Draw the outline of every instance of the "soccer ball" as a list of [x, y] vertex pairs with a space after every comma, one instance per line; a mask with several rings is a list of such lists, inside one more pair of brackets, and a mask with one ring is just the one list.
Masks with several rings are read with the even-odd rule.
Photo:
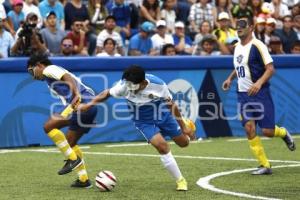
[[95, 179], [95, 184], [99, 190], [103, 192], [108, 191], [110, 191], [116, 186], [117, 180], [113, 173], [110, 171], [104, 170], [106, 171], [100, 171], [97, 175]]

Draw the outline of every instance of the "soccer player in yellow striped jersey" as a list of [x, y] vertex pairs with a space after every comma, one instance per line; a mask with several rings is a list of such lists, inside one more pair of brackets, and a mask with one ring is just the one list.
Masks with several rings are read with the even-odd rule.
[[238, 88], [237, 92], [242, 124], [246, 132], [250, 147], [251, 150], [257, 159], [260, 165], [257, 170], [252, 172], [253, 175], [257, 175], [272, 174], [271, 166], [267, 158], [259, 136], [256, 133], [256, 125], [261, 127], [263, 135], [270, 137], [281, 137], [291, 151], [295, 151], [295, 143], [286, 128], [275, 126], [275, 118], [274, 107], [269, 88], [269, 80], [272, 76], [274, 72], [273, 60], [270, 55], [266, 46], [259, 40], [253, 37], [253, 31], [254, 27], [253, 18], [242, 17], [237, 20], [237, 33], [240, 40], [235, 47], [234, 56], [234, 70], [223, 83], [223, 90], [229, 90], [232, 80], [237, 77]]
[[[79, 113], [72, 111], [82, 102], [88, 102], [95, 96], [94, 91], [82, 83], [79, 78], [63, 68], [52, 64], [50, 60], [45, 55], [34, 55], [30, 57], [27, 66], [28, 72], [37, 80], [45, 81], [52, 93], [57, 95], [62, 101], [64, 105], [62, 108], [63, 112], [54, 112], [44, 125], [44, 130], [48, 136], [56, 145], [66, 158], [66, 162], [62, 169], [57, 174], [62, 175], [69, 173], [74, 170], [76, 170], [79, 178], [70, 186], [80, 188], [86, 188], [93, 187], [88, 177], [84, 161], [82, 156], [82, 152], [77, 144], [78, 141], [84, 134], [89, 132], [91, 126], [87, 126], [93, 124], [98, 109], [94, 107], [86, 113]], [[65, 137], [64, 133], [60, 129], [64, 127], [69, 127]]]

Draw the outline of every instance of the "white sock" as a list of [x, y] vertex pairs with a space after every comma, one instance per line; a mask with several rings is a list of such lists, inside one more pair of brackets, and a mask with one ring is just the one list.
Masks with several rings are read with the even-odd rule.
[[174, 158], [171, 152], [171, 151], [168, 153], [163, 155], [162, 154], [160, 158], [161, 160], [163, 165], [175, 179], [176, 181], [180, 179], [181, 177], [182, 179], [182, 175], [180, 170], [175, 159]]

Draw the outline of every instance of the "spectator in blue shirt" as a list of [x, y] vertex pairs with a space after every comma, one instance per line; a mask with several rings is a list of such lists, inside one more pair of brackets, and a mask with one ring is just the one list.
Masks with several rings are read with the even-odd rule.
[[129, 42], [128, 55], [132, 56], [149, 55], [158, 55], [158, 51], [157, 53], [153, 48], [151, 37], [151, 33], [153, 32], [155, 28], [154, 24], [148, 21], [147, 21], [143, 23], [140, 28], [140, 32], [133, 36], [131, 38]]
[[61, 30], [65, 30], [65, 25], [64, 18], [65, 20], [64, 12], [64, 8], [62, 4], [56, 0], [43, 0], [39, 5], [39, 9], [41, 13], [43, 20], [44, 23], [47, 27], [47, 20], [46, 22], [47, 14], [50, 13], [52, 11], [54, 11], [57, 17], [57, 23], [56, 21], [57, 28], [60, 28]]
[[9, 11], [8, 14], [8, 22], [11, 28], [15, 30], [13, 31], [17, 31], [19, 29], [21, 22], [23, 22], [25, 18], [25, 16], [23, 12], [22, 11], [23, 5], [23, 1], [21, 0], [14, 0], [12, 4], [13, 10]]
[[175, 34], [173, 34], [174, 43], [176, 50], [177, 54], [182, 55], [191, 55], [193, 51], [193, 47], [192, 45], [193, 43], [190, 37], [186, 35], [185, 34], [185, 27], [183, 22], [179, 21], [175, 23]]

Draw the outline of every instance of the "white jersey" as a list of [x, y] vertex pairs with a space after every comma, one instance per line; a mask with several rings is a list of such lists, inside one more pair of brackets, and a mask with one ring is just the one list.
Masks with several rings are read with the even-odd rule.
[[172, 97], [169, 91], [167, 86], [162, 80], [155, 76], [151, 74], [146, 74], [145, 78], [147, 79], [148, 84], [145, 89], [142, 90], [137, 93], [131, 90], [127, 90], [127, 88], [124, 81], [122, 80], [121, 80], [113, 87], [109, 91], [112, 96], [118, 98], [125, 98], [129, 101], [136, 105], [141, 105], [160, 100], [171, 99], [172, 99]]
[[[235, 68], [238, 80], [238, 92], [247, 92], [254, 83], [264, 74], [265, 70], [265, 65], [274, 62], [265, 44], [263, 44], [259, 39], [253, 38], [249, 43], [244, 46], [239, 42], [237, 44], [235, 48], [234, 55], [234, 68]], [[264, 86], [268, 86], [267, 82]]]

